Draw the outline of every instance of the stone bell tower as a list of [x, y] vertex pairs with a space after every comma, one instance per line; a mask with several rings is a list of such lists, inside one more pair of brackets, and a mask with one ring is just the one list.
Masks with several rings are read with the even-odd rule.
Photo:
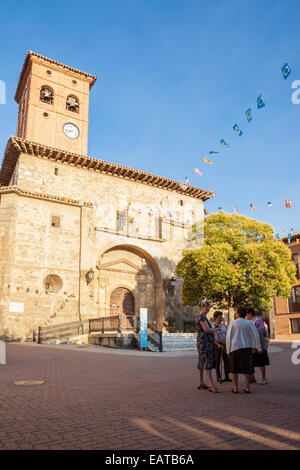
[[36, 53], [29, 51], [26, 57], [14, 98], [19, 105], [17, 132], [17, 136], [29, 141], [36, 142], [48, 146], [79, 154], [87, 155], [89, 97], [90, 89], [96, 81], [97, 77], [65, 65]]

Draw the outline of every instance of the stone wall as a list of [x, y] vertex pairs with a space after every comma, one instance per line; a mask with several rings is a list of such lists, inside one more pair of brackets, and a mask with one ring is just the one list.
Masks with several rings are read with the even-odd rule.
[[[110, 313], [110, 295], [115, 288], [127, 286], [134, 294], [137, 314], [140, 307], [148, 307], [149, 317], [160, 328], [164, 325], [172, 331], [182, 328], [183, 320], [195, 317], [197, 309], [182, 307], [180, 289], [181, 283], [178, 279], [172, 297], [164, 287], [164, 280], [176, 275], [176, 265], [180, 261], [183, 249], [190, 246], [191, 224], [197, 220], [203, 223], [203, 202], [191, 197], [147, 185], [73, 166], [22, 154], [13, 181], [22, 189], [95, 203], [95, 207], [78, 206], [62, 202], [52, 201], [14, 194], [1, 195], [0, 218], [0, 237], [2, 237], [0, 271], [1, 280], [0, 303], [2, 323], [8, 337], [12, 339], [29, 339], [37, 327], [99, 316]], [[160, 220], [154, 206], [173, 211], [173, 219]], [[9, 312], [10, 302], [24, 303], [24, 313]], [[57, 291], [52, 292], [46, 284], [50, 276], [59, 278]], [[93, 282], [87, 284], [85, 275], [92, 268], [95, 274]], [[127, 214], [121, 223], [117, 216], [123, 212]], [[189, 228], [179, 225], [184, 220], [189, 220]], [[129, 222], [130, 217], [134, 218], [134, 223]], [[201, 237], [197, 242], [201, 247]], [[132, 216], [127, 216], [132, 210]]]

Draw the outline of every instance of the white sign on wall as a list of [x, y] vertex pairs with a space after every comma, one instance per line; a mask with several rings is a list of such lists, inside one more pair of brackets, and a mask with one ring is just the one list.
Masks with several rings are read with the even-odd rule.
[[24, 303], [22, 302], [10, 302], [9, 305], [9, 310], [10, 312], [19, 313], [24, 313]]

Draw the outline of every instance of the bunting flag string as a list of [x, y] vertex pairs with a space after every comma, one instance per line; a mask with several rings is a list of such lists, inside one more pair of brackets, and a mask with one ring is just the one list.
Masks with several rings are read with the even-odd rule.
[[[275, 74], [265, 87], [261, 88], [261, 93], [257, 96], [256, 101], [256, 106], [258, 110], [262, 109], [266, 106], [266, 102], [263, 96], [264, 91], [269, 88], [271, 84], [280, 74], [284, 80], [288, 79], [292, 72], [290, 65], [291, 60], [300, 48], [300, 43], [293, 52], [293, 53]], [[250, 107], [245, 111], [247, 124], [253, 121], [253, 114], [252, 107]], [[239, 124], [235, 123], [233, 127], [234, 132], [239, 136], [243, 136], [243, 131]], [[230, 146], [226, 140], [223, 137], [219, 142], [225, 150], [229, 150]], [[203, 162], [213, 165], [215, 163], [207, 158], [203, 158]], [[213, 155], [221, 153], [215, 150], [210, 150], [208, 155]], [[201, 172], [198, 168], [194, 168], [194, 170], [199, 176], [203, 176]], [[286, 209], [291, 208], [290, 201], [286, 201]], [[250, 205], [252, 212], [255, 212], [255, 208], [254, 204]], [[187, 186], [181, 185], [179, 186], [185, 190]], [[268, 206], [272, 209], [272, 204], [268, 201]]]

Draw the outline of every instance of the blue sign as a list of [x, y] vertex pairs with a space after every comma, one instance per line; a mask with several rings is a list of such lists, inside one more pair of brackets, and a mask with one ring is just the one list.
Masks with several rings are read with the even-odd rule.
[[148, 346], [148, 333], [147, 314], [147, 309], [145, 308], [140, 308], [140, 348], [147, 348]]

